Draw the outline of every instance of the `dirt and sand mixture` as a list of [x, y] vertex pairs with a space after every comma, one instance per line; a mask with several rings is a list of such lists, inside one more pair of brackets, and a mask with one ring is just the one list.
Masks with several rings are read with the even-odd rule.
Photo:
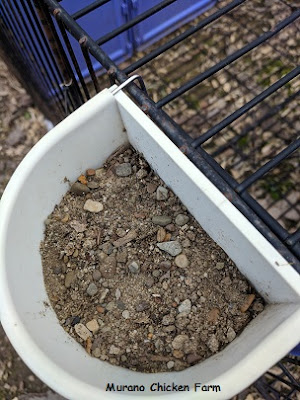
[[45, 238], [41, 246], [45, 283], [51, 303], [63, 328], [86, 348], [91, 355], [116, 365], [143, 372], [154, 372], [184, 369], [209, 357], [222, 349], [240, 333], [250, 320], [263, 310], [263, 302], [222, 249], [209, 237], [174, 194], [154, 173], [141, 155], [126, 147], [110, 158], [104, 166], [96, 170], [91, 169], [79, 178], [45, 222]]

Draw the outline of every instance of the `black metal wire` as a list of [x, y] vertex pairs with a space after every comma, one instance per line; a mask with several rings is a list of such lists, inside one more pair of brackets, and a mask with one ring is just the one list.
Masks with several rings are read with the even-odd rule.
[[294, 69], [272, 85], [262, 92], [257, 96], [247, 103], [244, 106], [237, 110], [204, 134], [199, 137], [200, 138], [195, 139], [191, 146], [195, 147], [195, 148], [202, 144], [217, 133], [219, 132], [234, 121], [268, 97], [274, 93], [283, 86], [290, 81], [300, 74], [300, 66]]
[[251, 185], [263, 176], [269, 171], [280, 163], [292, 153], [297, 150], [300, 146], [300, 138], [299, 138], [288, 146], [268, 162], [265, 164], [255, 172], [236, 187], [235, 189], [237, 193], [241, 193], [244, 191]]
[[125, 68], [124, 71], [127, 74], [131, 73], [140, 67], [144, 65], [158, 56], [171, 48], [205, 27], [222, 16], [226, 14], [240, 5], [247, 0], [235, 0], [231, 2], [231, 3], [207, 17], [195, 26], [188, 29], [184, 32], [173, 39], [167, 42], [155, 49], [151, 52], [142, 58]]
[[164, 8], [177, 1], [178, 0], [163, 0], [162, 2], [139, 15], [128, 22], [119, 27], [115, 29], [109, 33], [96, 40], [96, 42], [99, 46], [103, 44], [112, 39], [118, 35], [126, 31], [130, 28], [134, 26], [158, 12]]
[[96, 9], [111, 1], [112, 0], [98, 0], [94, 2], [75, 13], [71, 15], [74, 20], [76, 20], [86, 15]]
[[184, 93], [205, 80], [206, 79], [230, 64], [247, 53], [274, 36], [283, 29], [289, 25], [297, 19], [300, 15], [300, 8], [291, 15], [284, 20], [279, 23], [276, 27], [260, 36], [253, 41], [242, 48], [238, 50], [196, 77], [192, 79], [173, 92], [156, 103], [157, 107], [160, 108], [164, 106]]
[[[37, 17], [31, 1], [25, 2], [25, 0], [20, 0], [26, 15], [30, 23], [43, 55], [45, 58], [53, 77], [54, 81], [53, 87], [56, 90], [58, 102], [61, 110], [63, 109], [62, 100], [63, 94], [60, 86], [61, 78], [60, 72], [56, 64], [50, 48], [43, 31], [41, 27]], [[28, 11], [27, 6], [30, 6]]]

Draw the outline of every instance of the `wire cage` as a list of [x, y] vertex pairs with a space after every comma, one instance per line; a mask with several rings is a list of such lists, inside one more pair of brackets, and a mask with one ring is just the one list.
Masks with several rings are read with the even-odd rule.
[[[204, 14], [148, 47], [138, 44], [131, 58], [119, 64], [113, 61], [104, 49], [105, 45], [119, 36], [137, 27], [142, 31], [144, 22], [154, 23], [154, 18], [174, 4], [177, 0], [164, 0], [139, 13], [138, 2], [124, 2], [136, 5], [137, 13], [101, 37], [95, 37], [82, 27], [81, 21], [106, 5], [111, 0], [97, 0], [72, 14], [64, 6], [65, 1], [48, 0], [20, 1], [3, 0], [0, 6], [0, 29], [9, 49], [28, 73], [29, 78], [47, 101], [51, 100], [61, 117], [73, 111], [103, 88], [115, 83], [122, 84], [133, 74], [138, 74], [142, 84], [129, 83], [124, 89], [139, 106], [234, 205], [269, 241], [300, 274], [300, 219], [299, 184], [300, 180], [299, 157], [299, 72], [300, 10], [295, 1], [281, 0], [222, 0], [205, 3]], [[290, 371], [291, 366], [299, 365], [299, 358], [285, 358], [278, 366], [277, 373], [270, 372], [254, 384], [266, 399], [292, 398], [300, 387]], [[285, 384], [284, 392], [276, 390], [276, 381]], [[83, 72], [81, 59], [85, 61], [84, 67], [88, 74]]]

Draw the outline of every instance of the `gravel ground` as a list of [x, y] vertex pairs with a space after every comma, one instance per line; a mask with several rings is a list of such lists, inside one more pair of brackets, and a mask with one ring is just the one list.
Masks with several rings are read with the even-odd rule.
[[[28, 151], [47, 131], [47, 122], [21, 86], [9, 72], [4, 63], [0, 60], [0, 167], [0, 196], [16, 167]], [[48, 388], [36, 377], [32, 373], [19, 358], [10, 344], [2, 328], [0, 327], [0, 400], [45, 398], [52, 399], [61, 399]], [[165, 93], [160, 92], [159, 80], [164, 83], [168, 71], [163, 69], [163, 63], [161, 62], [160, 78], [155, 75], [153, 66], [140, 71], [146, 82], [152, 82], [149, 90], [154, 97], [164, 95], [172, 88], [165, 84]], [[192, 121], [180, 121], [180, 114], [177, 121], [182, 123], [187, 130], [189, 126], [198, 127], [203, 123], [201, 113], [195, 113], [193, 106], [198, 107], [193, 97], [189, 97], [182, 104], [182, 113], [187, 112], [190, 116]], [[253, 386], [231, 400], [250, 400], [263, 399]], [[216, 86], [215, 90], [219, 88], [220, 96], [223, 100], [229, 88], [225, 84], [229, 82], [220, 77], [219, 81], [211, 84]], [[297, 109], [294, 102], [286, 112], [289, 123], [284, 125], [284, 133], [288, 132], [288, 128], [294, 120], [293, 113]], [[287, 41], [295, 38], [295, 31], [288, 38], [283, 35], [281, 52], [285, 49]], [[205, 110], [206, 116], [209, 111], [210, 104], [202, 99], [201, 110]], [[278, 75], [284, 66], [278, 64], [269, 67], [274, 68], [274, 73]], [[277, 144], [282, 144], [284, 138], [277, 142], [268, 150], [277, 151]], [[276, 185], [277, 191], [286, 191], [291, 189]], [[239, 149], [245, 153], [244, 142], [239, 142]], [[229, 167], [234, 175], [232, 165], [236, 164], [237, 160], [231, 160]], [[259, 83], [263, 88], [265, 75], [262, 75]], [[236, 89], [234, 79], [230, 84], [230, 90]], [[289, 61], [293, 64], [297, 50]], [[171, 107], [167, 110], [172, 114], [176, 107]], [[294, 371], [296, 376], [300, 377], [299, 368]], [[247, 70], [241, 70], [237, 74], [247, 74]], [[184, 55], [177, 52], [176, 56], [182, 59]], [[279, 374], [278, 367], [274, 367], [273, 372]], [[258, 20], [260, 24], [261, 18], [253, 18], [253, 23]], [[254, 58], [253, 63], [259, 66], [259, 62]], [[292, 399], [300, 399], [299, 393]], [[274, 1], [274, 4], [283, 4], [282, 2]], [[176, 60], [166, 60], [174, 64]], [[237, 102], [239, 96], [234, 91]], [[290, 47], [293, 48], [293, 42], [290, 42]], [[202, 87], [204, 91], [211, 89]], [[292, 214], [292, 222], [296, 216]], [[190, 135], [195, 134], [190, 129]], [[229, 36], [228, 40], [235, 41]], [[296, 86], [289, 89], [296, 90]], [[264, 2], [260, 1], [262, 8]], [[197, 64], [201, 65], [201, 59]], [[246, 99], [249, 94], [245, 93]], [[283, 394], [282, 398], [286, 398]]]

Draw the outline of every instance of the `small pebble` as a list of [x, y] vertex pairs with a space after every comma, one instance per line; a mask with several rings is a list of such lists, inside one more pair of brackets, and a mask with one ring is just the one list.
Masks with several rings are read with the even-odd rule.
[[159, 242], [163, 242], [166, 236], [166, 232], [164, 228], [162, 227], [160, 227], [157, 232], [157, 241]]
[[76, 277], [76, 273], [73, 271], [71, 271], [67, 273], [65, 277], [65, 281], [64, 284], [66, 288], [70, 288], [73, 282], [75, 281]]
[[76, 182], [71, 186], [70, 191], [73, 193], [77, 195], [82, 195], [90, 192], [90, 189], [85, 185], [81, 183], [77, 182]]
[[135, 261], [133, 261], [129, 264], [128, 268], [131, 273], [136, 274], [138, 273], [140, 268], [139, 264]]
[[87, 169], [86, 174], [88, 176], [94, 176], [95, 174], [95, 170], [93, 169]]
[[99, 270], [94, 270], [92, 276], [93, 274], [93, 278], [96, 282], [97, 281], [101, 278], [101, 274]]
[[174, 350], [173, 352], [173, 356], [178, 359], [182, 358], [184, 357], [184, 353], [180, 350]]
[[86, 340], [90, 337], [92, 337], [92, 333], [90, 332], [86, 326], [81, 323], [79, 323], [74, 326], [75, 331], [80, 338], [84, 340]]
[[115, 168], [115, 172], [117, 176], [122, 177], [126, 177], [131, 175], [132, 173], [132, 168], [130, 163], [124, 163], [117, 165]]
[[168, 271], [171, 267], [172, 265], [170, 261], [163, 261], [159, 264], [160, 266], [160, 268], [164, 271]]
[[171, 362], [170, 360], [167, 364], [167, 368], [169, 369], [172, 369], [174, 367], [175, 363], [175, 362], [171, 360]]
[[191, 309], [191, 301], [188, 299], [184, 300], [178, 307], [178, 312], [181, 313], [185, 312], [186, 313], [190, 313]]
[[122, 350], [114, 345], [111, 345], [109, 352], [111, 354], [115, 355], [119, 355], [121, 351]]
[[88, 188], [93, 189], [95, 189], [99, 188], [100, 184], [100, 183], [93, 181], [87, 183]]
[[88, 295], [92, 297], [92, 296], [96, 295], [98, 291], [98, 287], [94, 284], [96, 283], [91, 282], [93, 283], [90, 283], [86, 291]]
[[184, 345], [189, 341], [189, 336], [184, 334], [179, 334], [181, 335], [177, 335], [172, 342], [172, 348], [175, 349], [183, 349]]
[[101, 265], [100, 266], [100, 271], [103, 277], [106, 278], [110, 278], [114, 276], [116, 271], [116, 258], [113, 256], [115, 255], [110, 255], [103, 260]]
[[136, 174], [137, 179], [142, 179], [146, 177], [148, 175], [146, 170], [144, 169], [140, 169]]
[[121, 238], [125, 236], [126, 235], [126, 231], [122, 228], [117, 228], [116, 231], [117, 236]]
[[101, 303], [103, 303], [106, 297], [109, 292], [109, 289], [106, 288], [102, 290], [100, 294], [99, 301]]
[[227, 338], [229, 342], [232, 342], [236, 337], [236, 333], [232, 327], [229, 327], [227, 333]]
[[172, 325], [175, 321], [175, 319], [173, 315], [169, 314], [168, 314], [164, 316], [162, 320], [162, 325]]
[[163, 201], [168, 199], [168, 190], [162, 186], [159, 186], [156, 191], [156, 199], [159, 201]]
[[210, 349], [212, 353], [216, 353], [218, 351], [219, 347], [219, 343], [215, 335], [211, 335], [211, 336], [208, 341], [207, 344], [208, 348]]
[[147, 288], [151, 288], [154, 284], [154, 280], [153, 277], [149, 276], [147, 276], [145, 280], [145, 285]]
[[96, 201], [89, 199], [85, 202], [84, 206], [84, 210], [94, 213], [97, 213], [103, 210], [103, 204], [97, 201]]
[[172, 219], [171, 217], [164, 215], [161, 215], [157, 216], [153, 216], [152, 218], [152, 222], [156, 225], [165, 226], [171, 223]]
[[175, 259], [175, 264], [180, 268], [184, 269], [188, 267], [189, 263], [189, 262], [185, 254], [179, 254], [181, 255], [177, 255]]
[[124, 310], [122, 313], [122, 317], [125, 319], [129, 319], [130, 318], [130, 314], [128, 310]]
[[115, 291], [115, 294], [116, 300], [119, 300], [121, 296], [121, 292], [119, 288], [118, 287]]
[[97, 358], [99, 358], [101, 355], [101, 351], [98, 347], [93, 350], [92, 351], [92, 355]]
[[189, 221], [189, 217], [186, 215], [182, 214], [178, 214], [175, 219], [175, 223], [179, 226], [183, 226], [184, 225]]
[[222, 270], [223, 269], [225, 264], [223, 263], [225, 262], [218, 262], [216, 263], [216, 267], [218, 270]]
[[168, 241], [170, 242], [158, 243], [157, 242], [157, 247], [166, 252], [170, 255], [174, 257], [181, 253], [182, 252], [182, 248], [179, 242], [177, 241]]
[[100, 328], [100, 327], [96, 319], [94, 319], [92, 320], [88, 322], [87, 322], [86, 326], [94, 335]]
[[84, 185], [87, 185], [87, 179], [84, 175], [80, 175], [78, 178], [78, 181]]

